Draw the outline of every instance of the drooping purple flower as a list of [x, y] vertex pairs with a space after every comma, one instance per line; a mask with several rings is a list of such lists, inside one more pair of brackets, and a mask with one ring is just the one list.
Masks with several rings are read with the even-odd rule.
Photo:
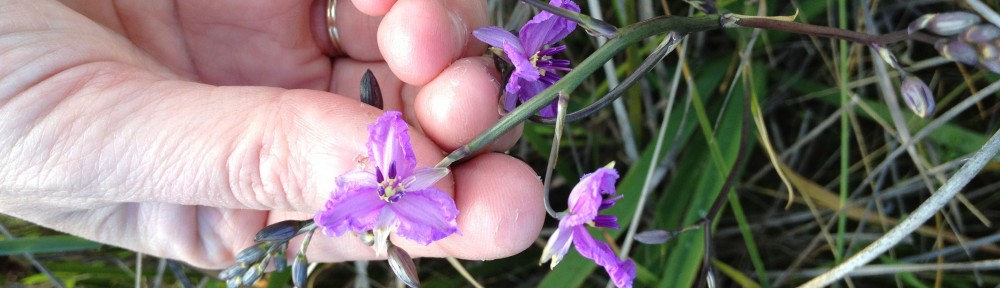
[[[506, 86], [506, 94], [503, 98], [504, 109], [509, 112], [520, 103], [529, 100], [562, 78], [556, 71], [569, 71], [570, 61], [563, 59], [555, 59], [554, 55], [566, 49], [565, 45], [550, 47], [570, 34], [576, 27], [576, 23], [548, 12], [544, 11], [536, 15], [521, 28], [518, 37], [498, 26], [485, 27], [473, 31], [473, 35], [489, 45], [503, 49], [504, 53], [513, 64], [515, 68]], [[580, 11], [579, 5], [570, 0], [552, 0], [548, 4], [576, 12]], [[556, 103], [554, 102], [538, 112], [542, 117], [554, 117], [556, 113]]]
[[[562, 259], [573, 243], [580, 255], [593, 260], [597, 264], [605, 268], [614, 283], [619, 287], [631, 287], [636, 274], [635, 264], [630, 260], [620, 261], [607, 243], [595, 240], [587, 230], [585, 226], [591, 226], [618, 229], [617, 218], [611, 215], [599, 215], [598, 211], [612, 207], [621, 196], [615, 196], [615, 182], [619, 177], [615, 169], [609, 168], [601, 168], [590, 174], [584, 175], [579, 183], [574, 187], [569, 197], [569, 211], [560, 221], [558, 227], [549, 240], [542, 253], [541, 263], [551, 260], [551, 267], [554, 268]], [[601, 195], [610, 195], [606, 199]]]
[[325, 206], [314, 218], [315, 222], [327, 235], [338, 236], [349, 230], [358, 233], [374, 232], [375, 240], [376, 255], [386, 254], [388, 235], [394, 231], [404, 238], [426, 245], [458, 232], [456, 220], [458, 211], [452, 198], [432, 185], [449, 173], [448, 168], [426, 168], [416, 169], [416, 160], [407, 132], [408, 128], [399, 111], [388, 111], [369, 127], [368, 157], [375, 171], [354, 170], [337, 177], [336, 186]]

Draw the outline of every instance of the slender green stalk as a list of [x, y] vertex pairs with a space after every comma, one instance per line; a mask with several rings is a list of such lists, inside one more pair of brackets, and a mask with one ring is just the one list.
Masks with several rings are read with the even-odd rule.
[[[846, 207], [849, 181], [850, 151], [850, 140], [849, 142], [850, 125], [848, 113], [841, 114], [840, 149], [840, 172], [839, 195], [839, 207]], [[845, 106], [849, 104], [848, 71], [848, 42], [845, 40], [839, 40], [839, 74], [840, 102], [841, 106]], [[837, 230], [834, 254], [837, 264], [843, 259], [847, 216], [844, 212], [838, 213]], [[847, 9], [845, 0], [838, 1], [839, 25], [841, 30], [846, 30], [847, 26]]]
[[565, 119], [568, 102], [568, 95], [564, 93], [560, 93], [558, 98], [556, 123], [550, 152], [543, 183], [543, 201], [544, 207], [549, 216], [560, 220], [565, 213], [556, 212], [551, 205], [549, 193], [551, 189], [551, 179], [552, 173], [556, 165], [558, 158], [558, 154], [565, 123], [563, 119]]

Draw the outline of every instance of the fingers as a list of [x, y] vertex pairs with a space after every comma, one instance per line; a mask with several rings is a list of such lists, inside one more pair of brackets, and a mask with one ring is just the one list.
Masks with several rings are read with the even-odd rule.
[[436, 1], [399, 1], [393, 5], [383, 19], [378, 32], [378, 46], [390, 68], [404, 82], [415, 85], [424, 85], [441, 72], [447, 65], [464, 56], [479, 54], [486, 47], [477, 41], [472, 41], [471, 30], [487, 24], [485, 1], [448, 1], [448, 3], [440, 3]]
[[[383, 95], [384, 109], [403, 111], [405, 120], [431, 139], [444, 151], [452, 151], [467, 143], [493, 126], [501, 118], [497, 112], [500, 82], [496, 71], [491, 67], [487, 58], [479, 57], [472, 57], [458, 60], [450, 65], [441, 74], [426, 85], [418, 88], [404, 83], [394, 76], [384, 63], [360, 62], [348, 59], [338, 59], [335, 63], [335, 72], [333, 77], [331, 91], [355, 99], [359, 99], [360, 79], [366, 69], [372, 70], [378, 81]], [[492, 151], [505, 151], [514, 145], [520, 136], [520, 129], [516, 128], [494, 141], [488, 149]]]
[[[444, 239], [437, 244], [447, 255], [467, 259], [487, 260], [510, 256], [523, 251], [537, 238], [543, 223], [545, 213], [541, 201], [542, 184], [535, 172], [524, 163], [512, 157], [496, 153], [488, 153], [477, 157], [455, 168], [456, 204], [460, 212], [458, 220], [462, 235], [455, 235]], [[441, 254], [428, 253], [428, 256], [445, 256]]]
[[361, 12], [368, 15], [375, 16], [381, 16], [385, 15], [396, 1], [394, 0], [352, 0], [353, 5]]
[[[437, 77], [421, 89], [416, 99], [415, 113], [426, 135], [446, 151], [452, 151], [464, 145], [493, 126], [500, 118], [497, 108], [501, 82], [495, 70], [490, 68], [488, 59], [481, 57], [460, 59], [449, 66]], [[491, 149], [495, 151], [505, 151], [514, 145], [520, 135], [520, 129], [513, 129], [493, 143]]]
[[[384, 58], [377, 48], [376, 34], [379, 24], [382, 20], [381, 14], [372, 14], [359, 11], [359, 7], [370, 8], [369, 5], [357, 5], [367, 1], [360, 1], [340, 0], [336, 2], [334, 26], [338, 29], [339, 37], [338, 42], [341, 50], [336, 56], [354, 59], [360, 61], [380, 61]], [[321, 29], [316, 29], [314, 24], [314, 31], [320, 31], [321, 35], [317, 39], [318, 44], [329, 52], [333, 52], [329, 34], [327, 30], [326, 11], [329, 0], [313, 0], [322, 6], [320, 15], [312, 17], [319, 20]], [[379, 1], [371, 1], [371, 4], [378, 4]]]
[[[442, 69], [455, 60], [462, 57], [481, 54], [486, 45], [470, 40], [471, 30], [487, 24], [485, 3], [478, 1], [397, 1], [390, 0], [372, 1], [354, 1], [342, 0], [336, 2], [336, 26], [339, 32], [338, 42], [345, 57], [361, 61], [386, 61], [392, 69], [404, 82], [416, 85], [423, 85], [440, 73]], [[320, 47], [327, 51], [331, 49], [325, 15], [328, 0], [314, 0], [312, 12], [314, 34]]]

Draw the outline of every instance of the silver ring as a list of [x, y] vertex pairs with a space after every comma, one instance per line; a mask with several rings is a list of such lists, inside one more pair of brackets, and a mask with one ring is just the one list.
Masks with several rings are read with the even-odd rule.
[[326, 13], [326, 20], [328, 35], [329, 35], [332, 48], [331, 56], [334, 57], [341, 55], [343, 52], [342, 48], [339, 42], [339, 32], [336, 26], [336, 8], [337, 0], [328, 0], [328, 3]]

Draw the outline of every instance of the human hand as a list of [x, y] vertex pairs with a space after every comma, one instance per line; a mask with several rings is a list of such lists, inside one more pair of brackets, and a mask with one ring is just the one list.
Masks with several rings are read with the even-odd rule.
[[[0, 76], [0, 150], [0, 201], [0, 212], [83, 237], [208, 268], [221, 268], [233, 263], [232, 255], [251, 244], [254, 233], [268, 224], [288, 219], [308, 219], [323, 206], [336, 176], [355, 167], [356, 158], [365, 154], [366, 129], [382, 112], [357, 101], [361, 72], [371, 68], [381, 84], [386, 110], [401, 110], [418, 133], [410, 133], [420, 167], [428, 167], [496, 122], [499, 80], [481, 54], [483, 47], [468, 32], [487, 23], [483, 1], [338, 1], [337, 24], [345, 57], [329, 59], [330, 46], [323, 14], [327, 0], [248, 3], [244, 1], [76, 1], [63, 4], [47, 1], [5, 1], [0, 12]], [[414, 256], [451, 256], [473, 259], [493, 259], [518, 253], [534, 241], [542, 225], [541, 185], [536, 174], [522, 162], [499, 153], [485, 153], [457, 166], [436, 186], [455, 197], [461, 235], [454, 235], [425, 247], [400, 239], [392, 240]], [[311, 261], [337, 261], [372, 258], [375, 254], [354, 237], [329, 238], [314, 236], [308, 256]], [[492, 151], [506, 150], [518, 139], [517, 131], [495, 142]]]

